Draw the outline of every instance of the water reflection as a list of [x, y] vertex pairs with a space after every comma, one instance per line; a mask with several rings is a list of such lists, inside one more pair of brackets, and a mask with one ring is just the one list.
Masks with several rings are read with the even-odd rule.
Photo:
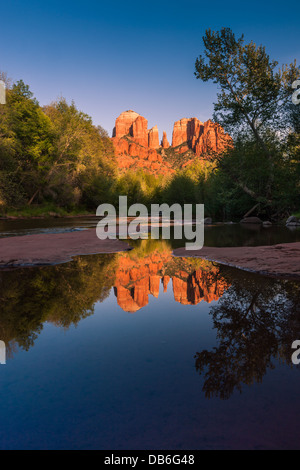
[[113, 286], [117, 303], [126, 312], [136, 312], [147, 305], [150, 295], [158, 297], [161, 283], [166, 291], [168, 283], [172, 281], [175, 300], [183, 304], [197, 304], [203, 300], [207, 302], [218, 300], [228, 286], [220, 273], [220, 268], [206, 261], [172, 257], [170, 246], [166, 242], [145, 240], [135, 244], [135, 249], [125, 254], [99, 255], [75, 258], [72, 262], [54, 266], [39, 268], [26, 268], [0, 272], [0, 298], [1, 302], [0, 323], [0, 338], [9, 344], [9, 351], [13, 350], [16, 344], [27, 351], [33, 345], [35, 340], [42, 330], [44, 322], [50, 322], [60, 327], [67, 328], [78, 323], [82, 319], [94, 313], [94, 307], [97, 302], [103, 302], [109, 295]]
[[225, 289], [229, 286], [220, 273], [220, 268], [207, 261], [199, 259], [173, 257], [170, 246], [166, 242], [150, 240], [145, 240], [136, 245], [134, 250], [119, 257], [114, 290], [118, 304], [124, 311], [133, 313], [148, 305], [150, 295], [158, 298], [160, 290], [160, 285], [163, 284], [164, 292], [166, 292], [169, 282], [172, 282], [174, 300], [185, 305], [196, 305], [204, 300], [209, 303], [220, 298], [223, 294]]
[[223, 269], [222, 274], [231, 284], [230, 288], [226, 291], [216, 306], [212, 307], [210, 311], [213, 318], [214, 327], [217, 331], [218, 347], [210, 351], [204, 350], [195, 355], [195, 365], [197, 370], [204, 378], [204, 385], [203, 390], [207, 398], [216, 396], [227, 400], [235, 390], [242, 391], [243, 385], [250, 385], [256, 382], [260, 383], [268, 370], [274, 368], [277, 361], [284, 362], [291, 366], [291, 346], [294, 340], [300, 337], [300, 283], [270, 279], [236, 270]]
[[18, 347], [29, 350], [43, 329], [44, 322], [50, 322], [58, 327], [67, 328], [94, 313], [95, 304], [104, 301], [113, 291], [116, 303], [126, 312], [135, 313], [148, 305], [149, 296], [159, 297], [162, 285], [164, 291], [172, 284], [174, 300], [182, 305], [197, 305], [203, 302], [210, 304], [210, 312], [217, 335], [217, 347], [212, 350], [202, 350], [195, 354], [195, 367], [204, 382], [203, 389], [207, 398], [216, 397], [227, 399], [237, 390], [241, 391], [243, 386], [262, 381], [268, 369], [272, 369], [277, 358], [291, 365], [291, 343], [300, 337], [300, 283], [266, 278], [221, 266], [199, 259], [172, 257], [170, 245], [163, 241], [144, 240], [135, 244], [134, 250], [123, 254], [78, 257], [69, 263], [51, 267], [19, 269], [0, 273], [0, 337], [6, 344], [9, 358]]
[[[205, 246], [252, 246], [273, 245], [279, 243], [291, 243], [300, 241], [300, 228], [295, 227], [275, 226], [266, 228], [261, 225], [237, 224], [219, 224], [211, 226], [205, 226]], [[31, 219], [0, 220], [0, 238], [5, 237], [31, 235], [41, 233], [57, 233], [80, 229], [95, 228], [99, 220], [97, 216], [84, 216], [82, 217], [68, 217], [44, 219], [43, 218]], [[184, 245], [182, 241], [176, 240], [171, 241], [173, 249]]]
[[70, 263], [43, 268], [24, 268], [0, 273], [0, 298], [1, 302], [0, 321], [0, 337], [8, 346], [8, 354], [14, 350], [15, 345], [27, 350], [31, 347], [43, 328], [43, 322], [50, 322], [60, 327], [67, 328], [71, 325], [76, 325], [82, 319], [94, 313], [94, 306], [97, 301], [101, 302], [108, 297], [115, 279], [116, 255], [100, 255], [102, 256], [79, 257]]

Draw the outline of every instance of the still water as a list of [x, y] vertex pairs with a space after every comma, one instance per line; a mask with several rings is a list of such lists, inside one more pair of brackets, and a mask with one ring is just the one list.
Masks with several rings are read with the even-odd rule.
[[[198, 259], [172, 257], [172, 248], [167, 242], [146, 240], [135, 244], [133, 251], [121, 254], [78, 257], [66, 264], [38, 268], [26, 268], [0, 272], [0, 337], [7, 345], [7, 365], [0, 365], [0, 449], [239, 449], [300, 448], [299, 412], [300, 367], [292, 364], [292, 342], [300, 338], [300, 283], [263, 277]], [[206, 232], [206, 244], [264, 244], [300, 240], [299, 231], [275, 228], [246, 232], [240, 227], [210, 227]], [[84, 222], [68, 226], [61, 224], [64, 229], [86, 227]], [[36, 226], [19, 228], [26, 231], [52, 228]], [[15, 229], [4, 227], [6, 233]]]
[[[280, 243], [291, 243], [300, 241], [300, 228], [292, 227], [287, 228], [279, 225], [266, 228], [262, 226], [258, 225], [223, 224], [219, 225], [205, 226], [205, 246], [253, 246], [272, 245]], [[31, 219], [0, 219], [0, 238], [18, 236], [30, 235], [44, 233], [57, 233], [95, 228], [100, 219], [95, 216], [83, 216], [81, 217], [71, 217], [53, 218], [45, 219], [41, 218]], [[171, 246], [175, 247], [184, 245], [179, 241], [173, 241]]]

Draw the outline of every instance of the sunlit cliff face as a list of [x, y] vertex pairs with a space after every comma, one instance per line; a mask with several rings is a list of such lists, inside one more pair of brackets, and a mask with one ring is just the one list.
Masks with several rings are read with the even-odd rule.
[[[221, 154], [224, 150], [232, 145], [232, 139], [224, 130], [220, 125], [209, 120], [203, 123], [196, 118], [185, 118], [175, 122], [172, 137], [172, 144], [170, 145], [165, 131], [163, 131], [163, 137], [161, 143], [159, 140], [159, 131], [156, 125], [148, 130], [148, 122], [146, 118], [131, 110], [121, 113], [116, 120], [112, 139], [118, 166], [120, 170], [132, 168], [142, 168], [151, 173], [158, 174], [170, 174], [175, 173], [176, 168], [183, 165], [192, 163], [196, 156], [207, 159], [211, 153], [216, 154]], [[164, 151], [168, 149], [167, 155]]]

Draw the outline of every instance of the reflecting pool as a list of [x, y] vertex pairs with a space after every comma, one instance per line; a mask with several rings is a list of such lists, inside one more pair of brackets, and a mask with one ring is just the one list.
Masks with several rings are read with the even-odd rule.
[[80, 257], [61, 265], [0, 271], [0, 339], [6, 343], [7, 363], [0, 366], [0, 449], [239, 449], [299, 448], [300, 368], [292, 363], [292, 342], [300, 338], [300, 283], [264, 277], [197, 259], [172, 257], [172, 248], [167, 242], [146, 240], [135, 244], [134, 249], [127, 253]]

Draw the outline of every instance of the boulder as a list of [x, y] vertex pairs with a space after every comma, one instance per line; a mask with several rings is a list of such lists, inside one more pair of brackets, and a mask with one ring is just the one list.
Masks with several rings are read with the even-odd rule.
[[286, 222], [286, 224], [287, 226], [291, 224], [300, 224], [300, 219], [296, 218], [298, 217], [292, 216], [288, 218]]
[[213, 223], [212, 218], [208, 217], [204, 219], [204, 224], [207, 225], [211, 225]]
[[263, 223], [261, 219], [257, 217], [248, 217], [243, 219], [239, 222], [242, 224], [261, 224]]
[[299, 227], [300, 225], [300, 221], [298, 222], [291, 222], [286, 224], [287, 227]]

